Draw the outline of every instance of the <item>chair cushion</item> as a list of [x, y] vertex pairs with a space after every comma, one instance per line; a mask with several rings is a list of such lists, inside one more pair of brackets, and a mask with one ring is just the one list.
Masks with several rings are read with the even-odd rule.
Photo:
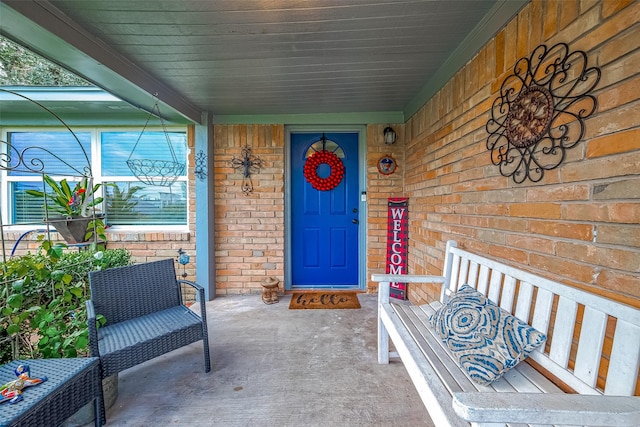
[[491, 384], [527, 357], [529, 353], [545, 341], [546, 336], [502, 309], [468, 285], [463, 285], [457, 293], [430, 318], [437, 333], [457, 359], [460, 365], [475, 382], [484, 385]]

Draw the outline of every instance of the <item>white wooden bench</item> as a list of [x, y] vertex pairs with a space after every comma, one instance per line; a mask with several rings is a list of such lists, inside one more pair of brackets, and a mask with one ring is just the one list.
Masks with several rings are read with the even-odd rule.
[[[374, 274], [372, 280], [380, 283], [378, 310], [378, 361], [383, 364], [389, 363], [389, 357], [400, 357], [436, 426], [561, 425], [640, 426], [640, 397], [634, 396], [637, 384], [640, 353], [640, 310], [626, 305], [561, 284], [460, 249], [454, 241], [448, 241], [443, 276], [429, 276]], [[471, 380], [439, 338], [428, 317], [465, 283], [470, 285], [507, 311], [549, 337], [546, 343], [532, 352], [528, 358], [489, 386], [482, 386]], [[418, 306], [402, 301], [390, 302], [389, 295], [389, 282], [442, 284], [440, 301]], [[576, 393], [566, 393], [538, 371], [541, 367]], [[397, 351], [389, 352], [389, 337]], [[609, 369], [600, 367], [603, 358]]]

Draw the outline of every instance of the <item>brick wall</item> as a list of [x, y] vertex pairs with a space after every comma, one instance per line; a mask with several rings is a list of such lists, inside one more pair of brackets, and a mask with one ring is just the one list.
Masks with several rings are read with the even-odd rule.
[[[441, 272], [444, 243], [448, 238], [458, 240], [462, 247], [498, 258], [527, 270], [640, 307], [640, 73], [640, 3], [631, 1], [574, 1], [552, 2], [533, 1], [501, 31], [418, 112], [407, 123], [405, 191], [414, 212], [419, 209], [421, 216], [412, 215], [410, 223], [410, 271], [417, 274]], [[511, 178], [503, 177], [492, 163], [486, 147], [487, 132], [485, 127], [493, 100], [497, 97], [503, 80], [512, 73], [515, 62], [542, 43], [550, 46], [559, 42], [567, 43], [571, 51], [582, 50], [588, 54], [588, 66], [599, 66], [603, 75], [594, 93], [598, 99], [598, 110], [586, 120], [586, 131], [582, 141], [568, 151], [565, 161], [556, 169], [548, 171], [540, 182], [515, 184]], [[411, 298], [416, 302], [437, 297], [437, 289], [426, 287], [413, 287]]]
[[[217, 294], [261, 292], [261, 281], [267, 277], [275, 277], [281, 281], [280, 289], [284, 288], [284, 173], [284, 125], [216, 125], [214, 129], [215, 135], [215, 233]], [[396, 144], [390, 146], [384, 144], [382, 136], [385, 125], [375, 125], [367, 126], [367, 184], [368, 196], [367, 270], [378, 271], [385, 268], [387, 209], [387, 197], [402, 196], [402, 186], [404, 171], [404, 124], [392, 124], [398, 135]], [[254, 192], [247, 197], [241, 192], [242, 174], [229, 166], [232, 157], [240, 157], [242, 148], [246, 143], [252, 148], [252, 153], [265, 161], [265, 166], [254, 176]], [[398, 161], [398, 168], [394, 174], [386, 176], [378, 173], [377, 160], [384, 155], [391, 155]], [[376, 287], [370, 283], [367, 290], [375, 293]]]
[[[384, 272], [386, 264], [387, 224], [388, 211], [387, 202], [388, 197], [404, 197], [403, 188], [404, 177], [406, 170], [404, 151], [405, 140], [404, 135], [404, 124], [392, 124], [391, 126], [397, 133], [396, 143], [392, 145], [385, 145], [383, 139], [383, 130], [388, 125], [367, 125], [367, 188], [368, 200], [367, 207], [368, 211], [367, 248], [367, 278], [371, 272]], [[384, 175], [380, 174], [377, 167], [378, 161], [383, 155], [390, 155], [398, 161], [396, 171], [390, 175]], [[411, 219], [422, 214], [415, 211], [410, 200], [409, 207], [409, 214]], [[367, 292], [377, 292], [377, 285], [368, 281]]]
[[[261, 282], [268, 277], [274, 277], [281, 281], [280, 288], [283, 289], [284, 271], [284, 125], [215, 125], [214, 129], [215, 223], [216, 291], [217, 295], [258, 292], [262, 290]], [[253, 192], [246, 196], [242, 191], [242, 170], [234, 170], [229, 163], [234, 158], [241, 158], [241, 149], [246, 146], [251, 147], [253, 155], [264, 161], [263, 167], [252, 176]]]

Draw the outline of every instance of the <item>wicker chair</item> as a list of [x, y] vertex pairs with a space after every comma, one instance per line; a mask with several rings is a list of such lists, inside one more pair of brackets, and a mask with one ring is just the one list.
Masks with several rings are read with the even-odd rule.
[[[103, 379], [138, 364], [197, 341], [203, 340], [205, 364], [205, 372], [210, 372], [210, 360], [204, 294], [204, 289], [195, 283], [177, 279], [173, 259], [164, 260], [92, 272], [90, 274], [91, 300], [86, 301], [91, 356], [100, 358]], [[182, 304], [181, 284], [190, 285], [197, 290], [200, 307], [200, 316]], [[96, 314], [103, 315], [107, 321], [97, 329]]]

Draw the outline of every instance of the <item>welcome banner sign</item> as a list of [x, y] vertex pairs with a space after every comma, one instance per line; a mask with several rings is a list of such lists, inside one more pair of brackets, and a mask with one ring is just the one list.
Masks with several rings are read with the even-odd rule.
[[[408, 198], [388, 198], [388, 224], [386, 274], [407, 274], [408, 214]], [[407, 300], [406, 283], [396, 282], [390, 283], [390, 296], [397, 299]]]

